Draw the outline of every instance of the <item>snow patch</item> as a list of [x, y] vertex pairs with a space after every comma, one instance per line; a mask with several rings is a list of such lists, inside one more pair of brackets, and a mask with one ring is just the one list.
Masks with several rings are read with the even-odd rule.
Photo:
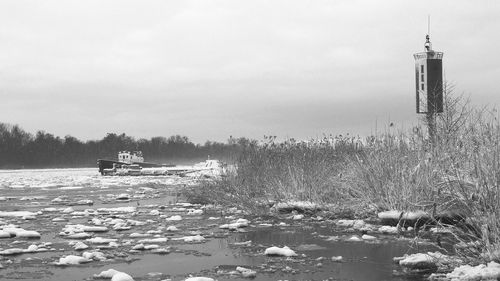
[[454, 281], [482, 280], [496, 280], [500, 279], [500, 264], [492, 261], [486, 265], [482, 264], [474, 267], [469, 265], [464, 265], [456, 268], [450, 273], [446, 274], [446, 277]]

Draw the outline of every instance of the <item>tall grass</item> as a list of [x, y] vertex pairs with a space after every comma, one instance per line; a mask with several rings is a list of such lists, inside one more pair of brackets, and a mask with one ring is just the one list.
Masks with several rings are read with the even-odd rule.
[[[265, 212], [272, 203], [298, 200], [346, 207], [353, 204], [376, 206], [378, 210], [424, 210], [433, 215], [450, 211], [464, 217], [466, 227], [456, 227], [453, 232], [465, 242], [475, 241], [484, 260], [500, 260], [500, 125], [496, 111], [472, 107], [467, 99], [452, 95], [453, 89], [447, 85], [445, 89], [445, 112], [437, 116], [435, 138], [430, 140], [426, 132], [424, 119], [422, 127], [417, 127], [408, 132], [387, 132], [364, 140], [361, 145], [357, 138], [338, 136], [303, 142], [292, 140], [278, 143], [274, 137], [265, 138], [260, 144], [252, 144], [245, 147], [236, 162], [236, 172], [222, 180], [214, 183], [205, 190], [206, 197], [213, 201], [238, 204], [254, 212]], [[471, 255], [471, 250], [463, 253]]]

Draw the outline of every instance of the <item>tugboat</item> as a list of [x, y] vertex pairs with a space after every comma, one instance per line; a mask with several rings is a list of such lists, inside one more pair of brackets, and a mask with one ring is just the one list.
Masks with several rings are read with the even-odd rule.
[[100, 159], [97, 160], [99, 171], [102, 175], [108, 175], [117, 172], [117, 169], [126, 169], [132, 171], [128, 174], [136, 175], [138, 170], [140, 175], [141, 168], [169, 167], [171, 167], [174, 165], [160, 164], [144, 162], [144, 158], [141, 151], [120, 151], [118, 154], [118, 161], [114, 160]]
[[203, 162], [198, 163], [192, 166], [179, 166], [164, 164], [160, 164], [144, 162], [142, 152], [138, 151], [128, 152], [130, 151], [120, 151], [118, 154], [118, 161], [114, 160], [98, 159], [97, 162], [100, 174], [102, 175], [121, 176], [143, 176], [166, 175], [204, 177], [211, 178], [224, 176], [227, 171], [226, 169], [227, 165], [219, 160], [213, 160], [209, 159]]

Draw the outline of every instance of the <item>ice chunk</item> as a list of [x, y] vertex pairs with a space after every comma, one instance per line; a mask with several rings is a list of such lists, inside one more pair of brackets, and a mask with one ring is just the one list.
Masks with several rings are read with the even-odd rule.
[[288, 257], [297, 256], [297, 254], [292, 250], [289, 247], [285, 246], [282, 248], [278, 248], [280, 247], [272, 246], [274, 247], [267, 248], [264, 253], [266, 255], [267, 255], [287, 256]]
[[23, 238], [40, 238], [41, 236], [41, 234], [36, 231], [32, 231], [24, 230], [16, 233], [16, 237]]
[[134, 281], [132, 277], [126, 273], [118, 271], [113, 269], [108, 269], [110, 270], [103, 271], [99, 274], [98, 275], [94, 275], [95, 278], [102, 278], [111, 279], [111, 281]]
[[147, 233], [131, 233], [129, 236], [129, 237], [134, 238], [141, 238], [151, 236], [151, 234]]
[[73, 245], [73, 248], [76, 250], [84, 250], [90, 247], [84, 243], [80, 241], [79, 241], [77, 242]]
[[247, 268], [241, 267], [237, 266], [239, 267], [236, 267], [236, 271], [240, 272], [242, 276], [242, 277], [249, 278], [255, 278], [257, 273], [256, 271]]
[[341, 262], [343, 259], [343, 257], [341, 256], [332, 256], [331, 260], [334, 262]]
[[106, 244], [111, 242], [115, 242], [118, 240], [116, 239], [110, 238], [94, 237], [96, 238], [92, 238], [85, 240], [87, 241], [94, 244]]
[[228, 224], [224, 224], [220, 226], [219, 227], [219, 228], [224, 229], [235, 230], [239, 228], [247, 227], [249, 225], [249, 221], [245, 219], [240, 218], [232, 223]]
[[203, 214], [203, 210], [199, 209], [189, 209], [187, 215], [201, 215]]
[[351, 236], [348, 240], [347, 238], [347, 241], [351, 241], [358, 242], [363, 240], [359, 237], [360, 236], [355, 235]]
[[58, 260], [60, 261], [55, 263], [57, 265], [75, 265], [83, 263], [87, 263], [91, 261], [91, 260], [84, 257], [72, 255], [67, 255], [69, 256], [62, 257]]
[[136, 211], [136, 207], [132, 207], [128, 206], [130, 207], [124, 207], [106, 208], [99, 208], [98, 211], [101, 212], [121, 213], [132, 213]]
[[168, 221], [178, 221], [182, 220], [182, 217], [179, 215], [174, 215], [168, 218], [165, 219]]
[[106, 256], [101, 252], [95, 251], [91, 252], [84, 252], [81, 256], [90, 260], [98, 260], [100, 261], [107, 260]]
[[34, 217], [38, 214], [36, 213], [35, 213], [27, 211], [9, 211], [11, 212], [5, 211], [0, 211], [0, 217]]
[[369, 235], [365, 234], [360, 237], [364, 240], [375, 240], [378, 239], [374, 236]]
[[389, 226], [383, 225], [385, 226], [381, 226], [378, 230], [379, 232], [389, 234], [397, 234], [398, 232], [398, 228], [395, 226]]
[[165, 237], [159, 237], [161, 238], [144, 239], [137, 241], [140, 243], [150, 244], [155, 243], [163, 243], [167, 242], [168, 239]]
[[24, 249], [18, 248], [10, 248], [12, 249], [8, 249], [0, 251], [0, 255], [14, 255], [24, 253]]
[[199, 235], [194, 235], [196, 236], [187, 236], [176, 238], [172, 238], [172, 240], [183, 240], [184, 242], [191, 243], [200, 243], [205, 241], [206, 240], [203, 236]]
[[175, 226], [168, 226], [166, 229], [166, 231], [172, 232], [179, 231], [179, 229]]
[[2, 230], [0, 230], [0, 238], [9, 238], [11, 237], [10, 233]]

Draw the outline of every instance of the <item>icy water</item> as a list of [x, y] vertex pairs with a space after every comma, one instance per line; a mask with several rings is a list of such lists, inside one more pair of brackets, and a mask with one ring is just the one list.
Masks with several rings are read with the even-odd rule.
[[[0, 280], [95, 280], [94, 275], [111, 268], [128, 273], [136, 280], [183, 280], [190, 275], [210, 277], [219, 280], [249, 280], [234, 272], [237, 266], [249, 268], [257, 272], [255, 280], [423, 280], [424, 276], [403, 274], [401, 268], [393, 262], [393, 257], [415, 252], [410, 239], [400, 239], [392, 235], [373, 234], [377, 239], [366, 241], [349, 241], [350, 237], [356, 234], [336, 225], [334, 221], [327, 221], [306, 217], [300, 220], [294, 220], [289, 217], [254, 217], [245, 215], [236, 209], [217, 209], [212, 207], [184, 204], [178, 191], [185, 186], [198, 184], [197, 179], [161, 176], [153, 177], [105, 177], [98, 174], [96, 169], [62, 169], [58, 170], [10, 170], [0, 171], [0, 229], [17, 228], [36, 231], [42, 235], [38, 238], [26, 238], [14, 237], [0, 238]], [[103, 253], [103, 258], [91, 258], [90, 262], [74, 265], [57, 265], [61, 258], [71, 255], [82, 256], [84, 252], [97, 252]], [[287, 245], [299, 255], [295, 257], [270, 257], [263, 255], [266, 247]], [[233, 230], [219, 227], [245, 217], [250, 226]], [[71, 225], [101, 227], [100, 231], [71, 232]], [[31, 251], [10, 255], [7, 250], [15, 248], [26, 249], [33, 244], [42, 251]], [[77, 240], [89, 246], [83, 250], [74, 250], [74, 244]], [[84, 232], [87, 236], [76, 239], [70, 235]], [[332, 261], [333, 256], [342, 256], [342, 261]], [[418, 250], [432, 249], [430, 245]], [[110, 242], [102, 239], [117, 239]]]

